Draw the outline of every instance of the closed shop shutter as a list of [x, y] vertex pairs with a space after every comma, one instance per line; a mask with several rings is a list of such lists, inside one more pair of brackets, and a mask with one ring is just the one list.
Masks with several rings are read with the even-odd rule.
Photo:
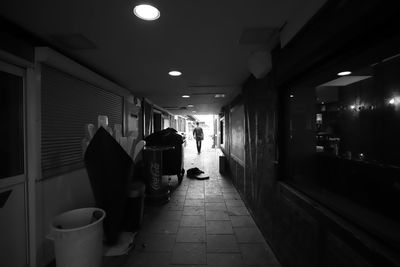
[[93, 123], [97, 128], [97, 119], [98, 115], [104, 115], [108, 116], [110, 126], [123, 123], [123, 97], [113, 93], [106, 91], [91, 84], [69, 75], [51, 67], [44, 65], [42, 67], [42, 90], [41, 94], [42, 108], [42, 135], [41, 142], [42, 170], [43, 178], [49, 177], [74, 170], [83, 167], [82, 141], [85, 136], [84, 127], [86, 123]]

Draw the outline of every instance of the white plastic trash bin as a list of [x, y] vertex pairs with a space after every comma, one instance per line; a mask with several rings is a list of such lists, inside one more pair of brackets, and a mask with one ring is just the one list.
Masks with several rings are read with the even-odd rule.
[[55, 244], [55, 249], [56, 263], [57, 267], [100, 267], [102, 262], [103, 248], [103, 220], [105, 217], [105, 213], [102, 209], [96, 208], [83, 208], [69, 211], [61, 214], [54, 218], [51, 226], [52, 230], [51, 236]]

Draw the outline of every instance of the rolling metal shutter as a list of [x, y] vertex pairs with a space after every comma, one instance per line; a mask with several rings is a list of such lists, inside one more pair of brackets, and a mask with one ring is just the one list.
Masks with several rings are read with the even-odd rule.
[[82, 141], [85, 136], [84, 126], [88, 123], [93, 123], [97, 127], [97, 119], [98, 115], [104, 115], [108, 116], [110, 126], [123, 123], [123, 97], [104, 90], [67, 74], [45, 65], [42, 65], [42, 90], [41, 94], [42, 108], [42, 123], [41, 154], [42, 172], [43, 178], [46, 178], [77, 169], [83, 167]]

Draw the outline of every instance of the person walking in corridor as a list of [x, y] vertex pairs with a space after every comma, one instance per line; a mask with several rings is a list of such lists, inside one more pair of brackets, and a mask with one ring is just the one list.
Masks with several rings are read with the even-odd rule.
[[196, 122], [196, 127], [193, 131], [193, 137], [195, 138], [196, 142], [197, 150], [199, 154], [201, 151], [201, 143], [204, 138], [203, 131], [203, 129], [199, 126], [199, 122]]

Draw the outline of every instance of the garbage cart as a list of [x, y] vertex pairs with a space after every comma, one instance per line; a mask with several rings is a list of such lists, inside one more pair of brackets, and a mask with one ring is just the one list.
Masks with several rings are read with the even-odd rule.
[[184, 143], [183, 136], [176, 131], [176, 130], [172, 128], [169, 128], [156, 132], [150, 135], [145, 138], [147, 148], [148, 147], [172, 147], [172, 149], [163, 150], [162, 157], [163, 162], [162, 167], [162, 175], [177, 175], [179, 183], [182, 181], [185, 172], [184, 167], [183, 161], [184, 155], [184, 149], [183, 145]]

